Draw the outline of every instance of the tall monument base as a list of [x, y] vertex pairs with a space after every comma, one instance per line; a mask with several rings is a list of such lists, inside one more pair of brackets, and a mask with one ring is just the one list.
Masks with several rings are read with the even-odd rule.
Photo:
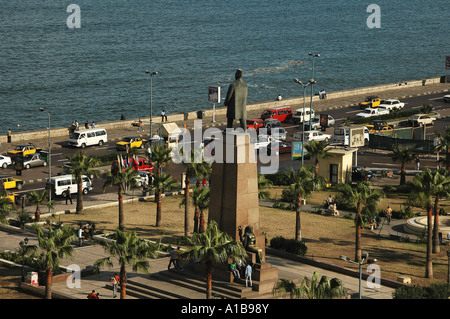
[[[223, 157], [223, 163], [216, 162], [212, 164], [210, 205], [209, 209], [208, 220], [216, 220], [220, 230], [225, 232], [237, 241], [242, 242], [238, 228], [242, 227], [242, 234], [247, 227], [252, 229], [255, 241], [251, 247], [261, 250], [263, 263], [259, 261], [256, 253], [248, 251], [248, 258], [245, 262], [254, 264], [252, 277], [253, 285], [253, 290], [265, 293], [272, 291], [273, 285], [278, 279], [278, 269], [265, 262], [265, 236], [261, 233], [259, 215], [258, 180], [256, 153], [254, 147], [250, 142], [250, 134], [241, 132], [228, 132], [222, 135], [222, 141], [215, 147], [222, 147]], [[213, 276], [230, 282], [234, 280], [232, 273], [225, 267], [217, 266]]]

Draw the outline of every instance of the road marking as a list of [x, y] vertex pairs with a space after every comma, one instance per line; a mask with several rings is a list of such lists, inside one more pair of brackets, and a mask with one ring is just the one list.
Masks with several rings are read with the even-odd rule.
[[363, 111], [361, 110], [355, 110], [353, 111], [349, 111], [345, 113], [354, 113]]
[[438, 97], [429, 99], [427, 100], [431, 100], [429, 101], [434, 100], [442, 99], [442, 97]]

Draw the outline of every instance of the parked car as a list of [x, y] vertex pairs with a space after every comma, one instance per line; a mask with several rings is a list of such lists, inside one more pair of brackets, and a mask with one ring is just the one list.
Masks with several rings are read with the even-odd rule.
[[23, 167], [26, 169], [30, 169], [32, 167], [43, 166], [47, 166], [47, 161], [43, 159], [41, 155], [38, 153], [24, 157], [23, 163]]
[[[140, 171], [145, 171], [152, 172], [154, 168], [154, 167], [147, 158], [139, 158], [135, 159], [131, 158], [128, 161], [127, 167], [131, 166], [133, 170]], [[118, 160], [116, 160], [112, 162], [111, 169], [111, 173], [113, 174], [117, 174], [119, 167]], [[123, 159], [120, 166], [123, 172], [126, 168], [124, 164], [127, 162]]]
[[436, 118], [427, 114], [414, 114], [416, 115], [412, 115], [408, 120], [409, 123], [416, 126], [419, 125], [433, 125]]
[[379, 106], [380, 107], [384, 107], [390, 111], [396, 108], [399, 110], [401, 110], [405, 105], [405, 103], [398, 101], [400, 100], [392, 99], [388, 99], [386, 100], [382, 100]]
[[362, 117], [366, 118], [369, 117], [382, 115], [387, 114], [389, 114], [389, 110], [382, 108], [376, 107], [378, 108], [366, 108], [364, 111], [357, 114], [356, 113], [356, 117]]
[[365, 109], [369, 107], [377, 107], [381, 102], [380, 98], [377, 96], [368, 96], [363, 102], [359, 103], [359, 107], [362, 109]]
[[139, 171], [136, 177], [136, 186], [140, 187], [144, 186], [148, 186], [152, 181], [153, 178], [151, 174], [147, 171]]
[[260, 119], [247, 119], [246, 123], [247, 129], [253, 129], [257, 131], [259, 128], [264, 126], [264, 122], [263, 119], [259, 118]]
[[25, 156], [27, 155], [36, 153], [41, 151], [42, 150], [41, 148], [37, 148], [34, 144], [30, 143], [26, 144], [23, 144], [15, 146], [16, 147], [12, 150], [7, 152], [9, 157], [10, 156], [13, 160], [15, 156]]
[[116, 149], [119, 151], [125, 151], [128, 144], [129, 149], [130, 148], [141, 148], [141, 149], [145, 148], [145, 147], [148, 142], [147, 140], [137, 136], [129, 136], [131, 137], [126, 137], [121, 141], [116, 143]]
[[7, 176], [2, 176], [1, 178], [0, 176], [1, 181], [0, 188], [2, 188], [5, 190], [15, 188], [20, 190], [21, 189], [22, 189], [24, 182], [23, 180], [17, 179], [13, 177]]
[[270, 118], [279, 120], [281, 122], [289, 122], [292, 118], [293, 114], [292, 107], [288, 106], [280, 106], [278, 107], [270, 108], [265, 110], [261, 115], [261, 119], [265, 120], [266, 119]]
[[6, 156], [0, 155], [0, 166], [5, 169], [6, 167], [7, 169], [7, 166], [12, 164], [12, 161], [10, 157], [8, 156]]
[[304, 132], [304, 136], [305, 142], [316, 140], [314, 141], [323, 141], [323, 140], [327, 142], [330, 140], [331, 140], [331, 135], [322, 133], [321, 131], [313, 130], [311, 131], [306, 131]]
[[448, 95], [444, 95], [443, 98], [445, 102], [450, 102], [450, 94], [446, 94]]

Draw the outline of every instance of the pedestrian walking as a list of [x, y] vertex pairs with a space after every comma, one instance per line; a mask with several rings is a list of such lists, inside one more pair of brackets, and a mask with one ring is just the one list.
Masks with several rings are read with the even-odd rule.
[[120, 283], [120, 279], [118, 275], [116, 274], [114, 274], [110, 279], [111, 284], [112, 282], [113, 288], [113, 298], [116, 298], [117, 296], [118, 284]]
[[416, 158], [416, 170], [420, 170], [420, 160], [418, 155]]
[[248, 286], [248, 282], [250, 283], [250, 287], [252, 287], [252, 267], [253, 265], [251, 261], [246, 267], [245, 270], [245, 283], [247, 288]]
[[89, 121], [86, 121], [85, 124], [85, 128], [88, 129], [90, 128], [90, 124]]
[[166, 121], [167, 123], [167, 116], [164, 109], [163, 111], [162, 109], [161, 116], [161, 122], [162, 122]]
[[386, 216], [388, 223], [389, 226], [390, 224], [390, 223], [392, 215], [392, 209], [389, 204], [385, 211]]
[[170, 258], [168, 266], [168, 270], [170, 270], [170, 266], [173, 264], [175, 267], [175, 252], [176, 252], [174, 248], [172, 247], [169, 253]]
[[71, 205], [72, 203], [72, 199], [71, 194], [70, 187], [68, 187], [66, 193], [66, 206], [68, 203], [69, 200]]
[[91, 123], [91, 128], [95, 128], [95, 123], [93, 120]]
[[140, 130], [144, 131], [142, 120], [139, 118], [138, 123], [138, 131], [137, 129], [138, 133]]

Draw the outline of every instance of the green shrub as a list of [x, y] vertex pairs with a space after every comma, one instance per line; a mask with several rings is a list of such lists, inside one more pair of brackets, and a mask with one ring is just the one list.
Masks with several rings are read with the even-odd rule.
[[450, 296], [450, 286], [446, 284], [432, 284], [428, 287], [413, 286], [409, 287], [402, 287], [395, 290], [393, 294], [393, 299], [448, 299]]
[[294, 239], [286, 239], [282, 236], [278, 236], [273, 238], [270, 240], [270, 247], [276, 249], [282, 249], [286, 251], [287, 252], [295, 254], [302, 256], [306, 255], [307, 251], [307, 247], [305, 243], [302, 241], [298, 241]]
[[285, 186], [289, 185], [289, 182], [288, 175], [287, 171], [278, 171], [277, 173], [265, 175], [266, 179], [270, 180], [274, 186]]

